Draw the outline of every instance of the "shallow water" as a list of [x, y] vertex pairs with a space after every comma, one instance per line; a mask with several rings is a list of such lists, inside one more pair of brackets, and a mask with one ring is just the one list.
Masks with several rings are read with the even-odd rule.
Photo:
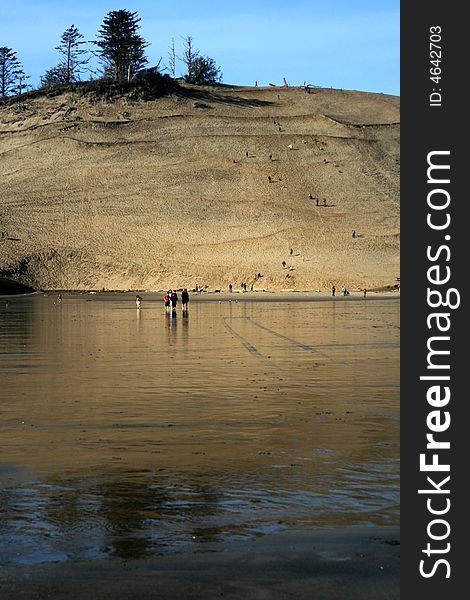
[[306, 527], [357, 524], [399, 524], [399, 301], [395, 299], [328, 299], [313, 301], [207, 301], [192, 297], [187, 315], [165, 313], [160, 296], [145, 295], [141, 311], [136, 308], [131, 294], [65, 296], [61, 303], [54, 297], [33, 296], [0, 300], [0, 448], [0, 564], [117, 556], [130, 558], [255, 536], [292, 526]]

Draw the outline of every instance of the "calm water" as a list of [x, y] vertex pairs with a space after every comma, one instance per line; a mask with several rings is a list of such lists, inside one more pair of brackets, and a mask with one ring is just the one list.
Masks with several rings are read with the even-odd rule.
[[188, 316], [165, 314], [160, 296], [144, 296], [142, 309], [137, 311], [131, 294], [66, 296], [60, 304], [55, 297], [26, 297], [0, 300], [0, 495], [0, 564], [117, 556], [128, 558], [251, 537], [289, 527], [360, 524], [399, 524], [399, 300], [345, 299], [314, 301], [213, 301], [191, 298]]

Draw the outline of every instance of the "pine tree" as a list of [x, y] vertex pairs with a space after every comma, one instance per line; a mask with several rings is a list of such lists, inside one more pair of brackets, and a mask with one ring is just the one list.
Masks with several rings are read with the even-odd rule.
[[208, 84], [219, 83], [222, 79], [222, 74], [220, 70], [217, 66], [214, 59], [209, 57], [197, 56], [193, 61], [193, 83]]
[[53, 87], [57, 85], [69, 83], [69, 74], [67, 71], [65, 65], [60, 64], [47, 70], [43, 76], [41, 76], [41, 87]]
[[172, 43], [168, 50], [169, 66], [168, 68], [170, 72], [171, 77], [175, 80], [176, 74], [176, 54], [175, 49], [174, 38], [172, 38]]
[[99, 31], [99, 38], [94, 42], [100, 49], [101, 57], [105, 65], [104, 72], [111, 73], [112, 77], [119, 80], [131, 80], [137, 72], [148, 62], [144, 52], [148, 45], [145, 41], [137, 32], [140, 20], [136, 12], [132, 13], [124, 9], [116, 11], [111, 11], [107, 14]]
[[22, 68], [20, 68], [17, 73], [17, 84], [15, 89], [15, 93], [19, 95], [26, 91], [27, 89], [32, 87], [31, 85], [26, 82], [26, 80], [30, 78], [30, 76], [26, 76]]
[[184, 40], [185, 48], [184, 50], [183, 61], [186, 66], [186, 73], [185, 78], [188, 83], [194, 83], [194, 59], [198, 54], [198, 50], [195, 49], [193, 45], [193, 41], [191, 36], [187, 36]]
[[187, 82], [195, 84], [214, 83], [220, 82], [222, 78], [222, 74], [220, 70], [217, 66], [214, 59], [208, 57], [204, 57], [200, 55], [198, 50], [194, 48], [193, 41], [191, 36], [187, 36], [184, 40], [185, 48], [183, 57], [183, 61], [186, 66], [186, 73], [185, 78]]
[[3, 98], [9, 95], [18, 93], [18, 85], [21, 79], [24, 81], [25, 76], [21, 65], [17, 57], [17, 54], [10, 48], [4, 47], [0, 47], [0, 98]]
[[72, 24], [62, 35], [59, 46], [55, 48], [63, 55], [58, 66], [62, 67], [62, 72], [65, 78], [64, 83], [71, 83], [79, 80], [83, 67], [87, 64], [89, 59], [86, 56], [86, 50], [80, 47], [82, 45], [86, 43], [83, 39], [83, 36], [76, 27]]

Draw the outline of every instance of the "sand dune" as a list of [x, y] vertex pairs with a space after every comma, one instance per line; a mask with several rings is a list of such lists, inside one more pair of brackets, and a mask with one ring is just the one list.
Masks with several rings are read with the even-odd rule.
[[308, 94], [303, 88], [220, 87], [185, 87], [179, 92], [146, 102], [125, 93], [111, 102], [94, 94], [69, 91], [53, 96], [37, 95], [0, 106], [0, 148], [2, 179], [0, 214], [0, 274], [40, 289], [159, 289], [206, 284], [211, 289], [252, 283], [254, 273], [262, 273], [254, 289], [329, 289], [330, 285], [375, 288], [396, 285], [399, 271], [399, 98], [387, 95], [319, 88]]

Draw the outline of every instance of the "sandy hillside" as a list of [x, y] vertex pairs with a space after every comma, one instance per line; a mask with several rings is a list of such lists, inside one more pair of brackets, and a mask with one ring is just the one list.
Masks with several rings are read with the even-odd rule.
[[52, 97], [38, 95], [0, 106], [0, 164], [2, 184], [0, 202], [0, 273], [41, 289], [158, 289], [206, 284], [212, 289], [253, 282], [253, 273], [263, 274], [254, 289], [328, 289], [331, 285], [370, 288], [396, 284], [399, 273], [399, 97], [344, 90], [260, 87], [184, 87], [183, 91], [145, 102], [125, 93], [111, 102], [96, 94], [70, 91]]

